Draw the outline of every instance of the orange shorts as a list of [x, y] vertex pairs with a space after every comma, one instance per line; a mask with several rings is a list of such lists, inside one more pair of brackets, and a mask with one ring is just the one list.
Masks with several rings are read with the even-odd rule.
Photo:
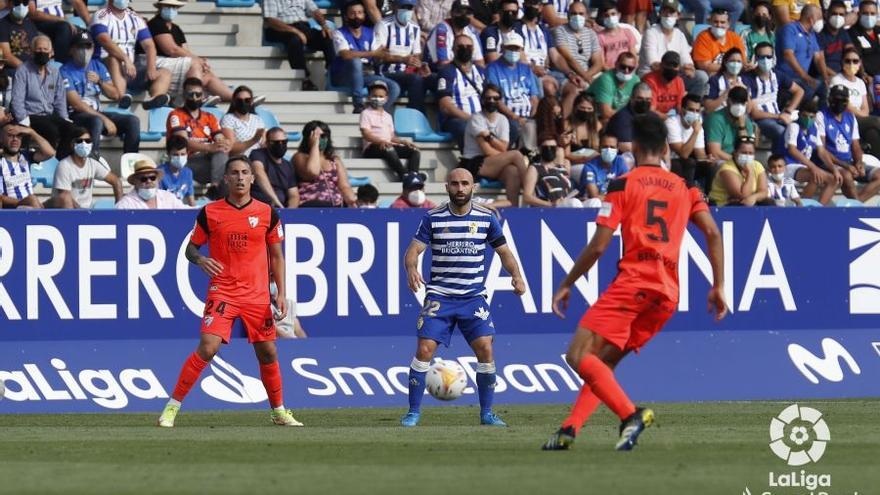
[[622, 15], [633, 15], [639, 12], [650, 12], [653, 8], [652, 0], [620, 0], [618, 3], [618, 9]]
[[271, 304], [257, 304], [237, 305], [214, 299], [207, 299], [200, 332], [220, 336], [224, 344], [229, 343], [233, 324], [236, 319], [240, 318], [246, 331], [250, 343], [276, 340], [276, 331]]
[[621, 350], [638, 350], [657, 334], [675, 311], [677, 304], [661, 294], [654, 292], [612, 283], [592, 307], [588, 309], [580, 321], [580, 327], [588, 329], [601, 336]]

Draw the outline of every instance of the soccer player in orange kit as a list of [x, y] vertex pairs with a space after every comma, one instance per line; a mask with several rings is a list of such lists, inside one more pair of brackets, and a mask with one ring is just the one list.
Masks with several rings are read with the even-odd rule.
[[[229, 343], [233, 321], [241, 319], [260, 364], [260, 375], [272, 407], [271, 418], [274, 424], [282, 426], [302, 426], [283, 405], [282, 382], [277, 356], [275, 319], [283, 319], [287, 311], [286, 304], [283, 254], [281, 244], [284, 238], [283, 229], [276, 211], [268, 205], [252, 198], [250, 193], [254, 180], [252, 164], [245, 156], [236, 156], [227, 160], [224, 180], [230, 192], [225, 198], [208, 204], [200, 210], [186, 253], [187, 259], [201, 268], [211, 277], [202, 321], [200, 344], [184, 363], [172, 396], [158, 420], [159, 427], [173, 427], [183, 399], [198, 380], [202, 371], [218, 351], [222, 343]], [[278, 293], [276, 297], [277, 310], [274, 314], [270, 303], [269, 282], [270, 267]], [[198, 249], [207, 242], [210, 257], [203, 256]]]
[[693, 222], [706, 236], [714, 281], [708, 296], [709, 310], [714, 311], [716, 322], [726, 316], [727, 308], [723, 293], [723, 250], [720, 233], [699, 190], [686, 184], [682, 178], [662, 168], [660, 159], [667, 154], [667, 131], [662, 119], [650, 113], [635, 118], [633, 125], [633, 140], [636, 168], [611, 183], [597, 219], [598, 229], [553, 297], [554, 312], [563, 319], [571, 294], [571, 287], [601, 256], [609, 244], [616, 229], [620, 226], [624, 250], [615, 279], [581, 320], [566, 355], [566, 360], [585, 382], [570, 415], [541, 448], [545, 450], [565, 450], [572, 446], [579, 430], [601, 400], [621, 419], [620, 436], [615, 446], [616, 450], [632, 450], [642, 431], [654, 422], [653, 410], [634, 406], [614, 377], [613, 369], [632, 349], [637, 351], [653, 337], [673, 314], [679, 299], [678, 264], [681, 243], [689, 220]]

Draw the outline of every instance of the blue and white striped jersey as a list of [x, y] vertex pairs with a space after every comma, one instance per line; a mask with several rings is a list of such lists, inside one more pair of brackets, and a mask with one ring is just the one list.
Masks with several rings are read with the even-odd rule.
[[759, 109], [765, 112], [773, 114], [780, 114], [780, 109], [778, 103], [780, 89], [790, 89], [792, 85], [792, 81], [787, 76], [771, 71], [769, 79], [764, 79], [756, 74], [750, 75], [743, 80], [748, 88], [752, 99]]
[[65, 18], [62, 0], [36, 0], [35, 5], [37, 10], [39, 10], [50, 15], [57, 16], [55, 17]]
[[33, 194], [32, 181], [30, 170], [30, 156], [24, 152], [20, 152], [17, 162], [4, 157], [0, 157], [0, 194], [19, 200], [23, 199]]
[[[111, 39], [131, 60], [135, 60], [135, 48], [137, 43], [152, 37], [145, 20], [132, 9], [126, 9], [121, 18], [116, 16], [108, 6], [96, 11], [92, 18], [90, 29], [93, 39], [97, 39], [100, 34], [107, 33]], [[94, 56], [100, 59], [106, 56], [98, 43], [96, 43]]]
[[[413, 55], [420, 56], [422, 52], [421, 47], [421, 29], [417, 24], [410, 22], [405, 26], [401, 26], [393, 16], [385, 17], [379, 25], [374, 27], [373, 47], [385, 46], [390, 54], [396, 56], [409, 56]], [[408, 66], [404, 63], [384, 63], [380, 69], [381, 73], [393, 73], [404, 72]]]
[[539, 25], [534, 29], [525, 24], [520, 27], [519, 34], [524, 38], [524, 49], [526, 56], [530, 63], [539, 66], [544, 67], [549, 56], [549, 49], [555, 48], [554, 40], [545, 26]]
[[554, 6], [558, 16], [562, 18], [567, 18], [568, 10], [571, 0], [544, 0], [542, 3], [546, 5], [549, 4]]
[[459, 216], [451, 212], [448, 203], [428, 211], [422, 220], [414, 239], [428, 246], [431, 252], [431, 273], [426, 289], [428, 294], [434, 294], [452, 297], [472, 297], [486, 294], [485, 283], [485, 263], [487, 247], [498, 248], [506, 243], [500, 223], [490, 210], [473, 202], [469, 213]]
[[[483, 88], [485, 76], [482, 70], [477, 66], [472, 64], [466, 77], [454, 64], [446, 64], [440, 69], [437, 87], [437, 98], [448, 96], [452, 98], [456, 107], [468, 114], [475, 114], [481, 111], [481, 103], [480, 98]], [[441, 112], [441, 120], [446, 117]]]

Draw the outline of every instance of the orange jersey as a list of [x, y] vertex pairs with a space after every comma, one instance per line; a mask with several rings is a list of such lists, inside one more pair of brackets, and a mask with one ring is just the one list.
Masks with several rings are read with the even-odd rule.
[[706, 29], [698, 35], [694, 41], [692, 53], [692, 59], [697, 62], [721, 63], [722, 58], [724, 53], [733, 48], [738, 48], [745, 57], [746, 53], [744, 43], [741, 37], [733, 31], [728, 31], [724, 39], [720, 41], [712, 35], [711, 29]]
[[202, 143], [213, 142], [216, 135], [221, 133], [221, 129], [216, 117], [207, 111], [199, 110], [199, 118], [195, 118], [186, 108], [177, 108], [170, 113], [166, 122], [166, 135], [169, 136], [178, 131], [186, 131], [189, 140]]
[[222, 273], [211, 279], [207, 298], [237, 304], [270, 304], [268, 246], [284, 241], [283, 229], [276, 211], [268, 205], [254, 199], [239, 209], [224, 199], [210, 203], [200, 210], [190, 241], [200, 246], [208, 242], [209, 256], [223, 265]]
[[670, 301], [677, 302], [679, 298], [678, 265], [681, 243], [690, 217], [700, 211], [709, 211], [701, 192], [696, 187], [688, 187], [682, 178], [657, 166], [640, 166], [610, 184], [596, 223], [614, 230], [622, 223], [621, 232], [624, 249], [623, 256], [618, 265], [619, 271], [614, 283], [657, 292], [666, 296]]

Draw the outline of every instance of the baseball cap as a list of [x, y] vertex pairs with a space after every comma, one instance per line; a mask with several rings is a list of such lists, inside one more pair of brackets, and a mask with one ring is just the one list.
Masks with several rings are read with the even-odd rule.
[[384, 81], [380, 80], [373, 80], [367, 87], [368, 91], [369, 90], [375, 87], [379, 87], [384, 89], [388, 92], [388, 86]]
[[660, 4], [660, 10], [667, 9], [673, 10], [677, 12], [679, 11], [679, 0], [662, 0]]
[[414, 189], [419, 189], [424, 188], [425, 182], [425, 177], [423, 174], [415, 172], [408, 172], [403, 176], [402, 180], [403, 188], [407, 190]]
[[828, 99], [829, 101], [836, 100], [848, 100], [850, 95], [849, 94], [849, 90], [844, 86], [839, 84], [834, 86], [830, 89]]
[[524, 48], [524, 40], [520, 35], [515, 32], [510, 32], [502, 35], [502, 41], [501, 46], [516, 46], [520, 48]]
[[460, 9], [465, 9], [470, 11], [474, 11], [470, 4], [468, 0], [455, 0], [451, 7], [451, 12]]
[[71, 45], [74, 46], [93, 46], [94, 44], [91, 38], [87, 32], [82, 32], [76, 35]]

